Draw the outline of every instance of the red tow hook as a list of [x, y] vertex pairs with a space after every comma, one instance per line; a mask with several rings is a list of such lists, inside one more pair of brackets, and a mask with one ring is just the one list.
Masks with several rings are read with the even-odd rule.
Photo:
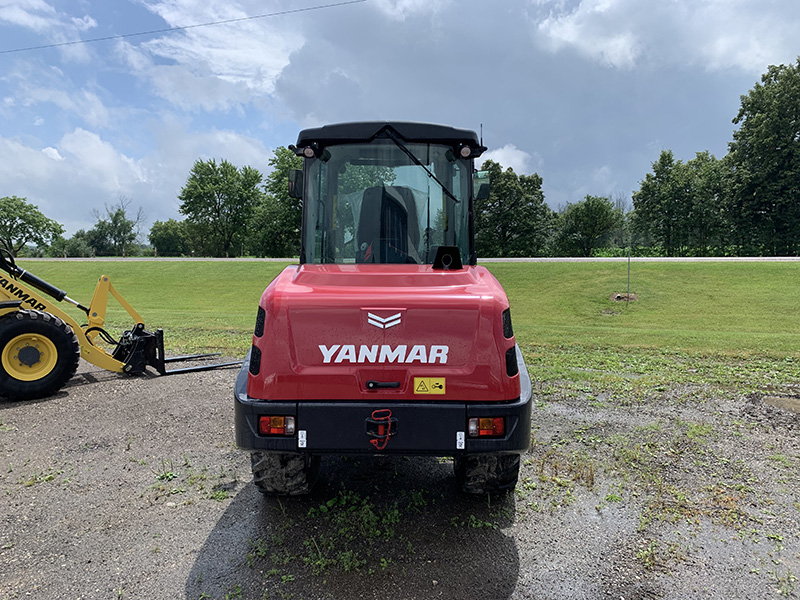
[[384, 450], [389, 442], [389, 438], [395, 434], [393, 430], [393, 423], [396, 424], [396, 419], [392, 419], [392, 413], [390, 409], [378, 409], [372, 412], [371, 418], [367, 420], [368, 425], [367, 434], [374, 438], [369, 441], [377, 450]]

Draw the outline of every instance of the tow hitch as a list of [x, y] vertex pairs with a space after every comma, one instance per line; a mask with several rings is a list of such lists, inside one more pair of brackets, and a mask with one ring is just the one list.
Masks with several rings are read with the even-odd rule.
[[392, 417], [392, 413], [390, 409], [380, 409], [373, 411], [371, 417], [366, 419], [366, 433], [371, 438], [370, 442], [377, 450], [381, 450], [385, 449], [391, 437], [396, 436], [398, 423], [396, 418]]

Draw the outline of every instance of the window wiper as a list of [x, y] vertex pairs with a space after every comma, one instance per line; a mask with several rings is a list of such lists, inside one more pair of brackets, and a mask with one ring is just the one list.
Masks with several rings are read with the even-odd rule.
[[451, 192], [445, 186], [420, 160], [403, 142], [391, 129], [387, 128], [385, 131], [388, 137], [411, 159], [413, 163], [423, 168], [430, 178], [431, 178], [441, 187], [445, 194], [455, 202], [460, 204], [460, 200]]

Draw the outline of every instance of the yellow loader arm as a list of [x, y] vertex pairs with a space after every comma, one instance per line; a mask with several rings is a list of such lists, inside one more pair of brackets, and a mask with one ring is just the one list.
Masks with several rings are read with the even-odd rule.
[[[68, 296], [65, 292], [16, 265], [10, 252], [0, 248], [0, 395], [18, 399], [45, 397], [56, 393], [76, 372], [79, 356], [102, 369], [130, 374], [141, 374], [150, 366], [162, 375], [207, 370], [222, 367], [240, 365], [241, 361], [191, 367], [167, 371], [165, 363], [219, 355], [214, 353], [165, 358], [162, 330], [148, 331], [141, 316], [112, 285], [108, 276], [102, 275], [99, 279], [88, 308]], [[134, 326], [117, 340], [104, 329], [109, 294], [121, 305], [134, 321]], [[82, 325], [56, 304], [63, 301], [72, 304], [86, 314], [89, 323]], [[110, 352], [98, 344], [99, 340], [115, 347]]]
[[17, 280], [0, 275], [0, 301], [7, 306], [0, 311], [0, 317], [13, 311], [29, 309], [48, 313], [57, 317], [70, 326], [78, 341], [80, 348], [81, 357], [98, 367], [115, 372], [124, 372], [126, 364], [102, 347], [94, 344], [96, 337], [102, 333], [105, 320], [109, 292], [133, 318], [136, 324], [144, 325], [142, 318], [116, 290], [106, 275], [101, 276], [96, 286], [89, 309], [70, 299], [65, 293], [61, 298], [76, 306], [87, 314], [88, 325], [82, 326], [69, 314], [64, 311], [56, 304], [58, 296], [63, 292], [47, 284], [51, 288], [46, 291], [56, 291], [52, 299], [40, 293], [34, 288], [35, 284], [30, 273], [21, 269]]

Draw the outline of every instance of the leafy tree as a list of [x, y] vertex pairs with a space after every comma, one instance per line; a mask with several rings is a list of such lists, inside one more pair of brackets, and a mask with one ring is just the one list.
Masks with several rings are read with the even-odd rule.
[[542, 179], [538, 174], [518, 176], [510, 167], [503, 171], [501, 164], [487, 159], [481, 168], [489, 172], [491, 183], [489, 198], [485, 200], [475, 200], [475, 223], [476, 249], [478, 256], [486, 257], [527, 256], [538, 256], [543, 255], [555, 223], [555, 213], [544, 203], [544, 195], [541, 189]]
[[686, 223], [681, 217], [687, 214], [686, 182], [683, 181], [682, 161], [675, 161], [672, 150], [664, 150], [653, 164], [653, 173], [648, 173], [640, 185], [640, 189], [633, 194], [633, 201], [635, 212], [635, 228], [639, 234], [650, 238], [669, 256], [676, 255], [685, 240], [685, 234], [682, 229]]
[[689, 212], [685, 217], [687, 224], [685, 228], [687, 233], [686, 245], [689, 253], [699, 255], [723, 254], [724, 249], [727, 226], [727, 215], [725, 211], [724, 172], [724, 163], [706, 151], [697, 153], [695, 158], [686, 163], [687, 177], [689, 184]]
[[179, 256], [186, 253], [187, 249], [186, 242], [186, 236], [184, 223], [173, 219], [169, 219], [165, 222], [155, 221], [151, 227], [148, 237], [150, 243], [154, 248], [157, 254], [163, 256]]
[[775, 255], [796, 255], [800, 250], [800, 204], [797, 200], [800, 195], [800, 57], [794, 65], [770, 66], [761, 79], [741, 100], [741, 107], [733, 122], [740, 126], [733, 136], [726, 162], [730, 170], [728, 182], [730, 194], [728, 208], [736, 241], [745, 253], [763, 253]]
[[275, 149], [274, 156], [268, 161], [273, 170], [265, 177], [264, 193], [254, 212], [252, 250], [259, 255], [278, 257], [299, 256], [300, 240], [300, 232], [302, 220], [302, 205], [300, 200], [289, 196], [288, 187], [289, 171], [302, 168], [302, 158], [297, 156], [290, 150], [282, 146]]
[[128, 211], [131, 201], [126, 198], [120, 198], [118, 204], [105, 207], [106, 214], [104, 219], [96, 210], [94, 214], [97, 220], [95, 226], [85, 233], [86, 243], [93, 249], [93, 253], [99, 256], [123, 256], [136, 253], [138, 249], [136, 243], [139, 233], [138, 229], [144, 218], [143, 210], [139, 208], [134, 218], [129, 217]]
[[82, 229], [76, 232], [71, 238], [67, 239], [59, 235], [46, 250], [46, 255], [50, 257], [91, 257], [93, 253], [92, 246], [89, 244], [86, 231]]
[[25, 198], [12, 196], [0, 198], [0, 242], [14, 255], [18, 254], [23, 247], [30, 243], [42, 246], [52, 242], [63, 233], [63, 227], [55, 221], [48, 218], [39, 211], [37, 207], [27, 202]]
[[635, 210], [633, 216], [634, 229], [640, 238], [647, 240], [668, 256], [720, 254], [723, 250], [726, 221], [723, 176], [724, 164], [706, 151], [697, 153], [695, 158], [685, 163], [675, 159], [671, 151], [665, 150], [653, 165], [653, 173], [648, 174], [640, 184], [640, 189], [633, 194]]
[[207, 161], [197, 160], [194, 164], [186, 183], [179, 196], [181, 203], [179, 211], [186, 216], [188, 234], [202, 242], [201, 252], [215, 256], [229, 256], [235, 249], [248, 240], [248, 232], [253, 214], [264, 194], [258, 187], [262, 180], [261, 172], [247, 165], [240, 169], [223, 159], [219, 164], [212, 159]]
[[555, 240], [555, 246], [558, 252], [570, 256], [589, 256], [622, 225], [623, 215], [622, 211], [615, 207], [610, 198], [587, 195], [583, 201], [575, 204], [568, 204], [564, 212], [560, 215]]

